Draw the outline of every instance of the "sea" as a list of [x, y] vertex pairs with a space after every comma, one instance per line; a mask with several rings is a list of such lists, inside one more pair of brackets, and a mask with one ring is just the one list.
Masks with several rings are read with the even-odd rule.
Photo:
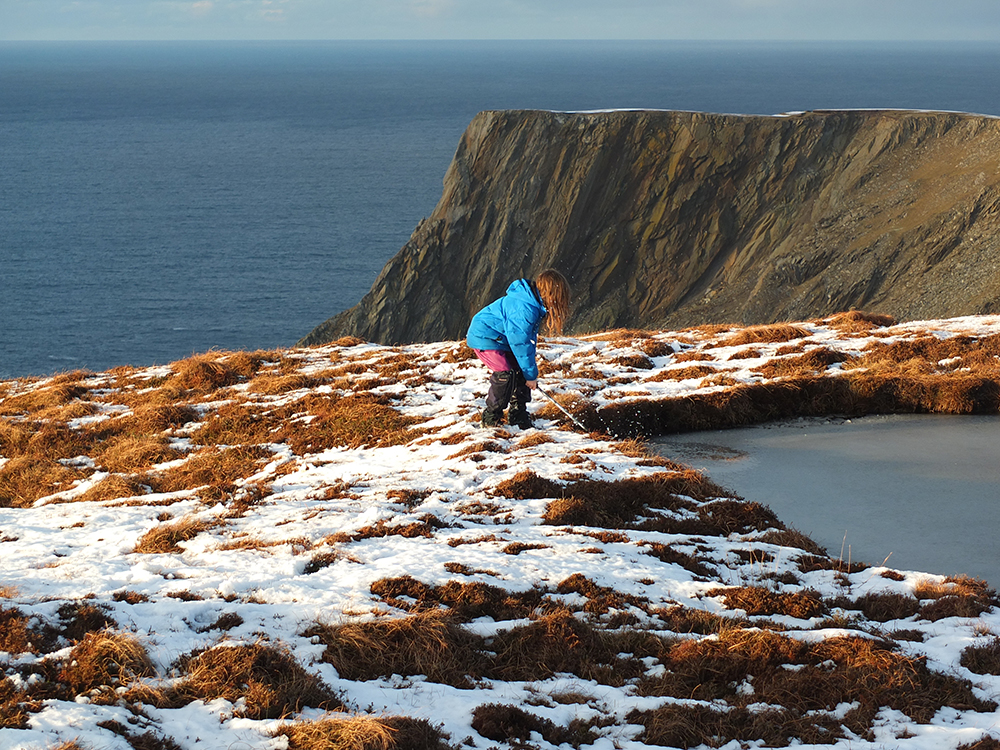
[[492, 109], [596, 110], [626, 108], [767, 114], [818, 109], [883, 108], [950, 110], [1000, 116], [1000, 45], [981, 43], [760, 43], [617, 41], [328, 42], [200, 42], [72, 43], [0, 42], [0, 378], [166, 363], [207, 350], [265, 349], [292, 345], [325, 319], [356, 304], [440, 196], [442, 179], [464, 128], [478, 111]]

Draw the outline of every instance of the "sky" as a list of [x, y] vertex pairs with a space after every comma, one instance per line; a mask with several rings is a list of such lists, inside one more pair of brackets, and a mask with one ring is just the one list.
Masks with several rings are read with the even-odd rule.
[[336, 39], [680, 39], [703, 40], [935, 40], [1000, 41], [1000, 1], [991, 0], [0, 0], [0, 40], [161, 40]]

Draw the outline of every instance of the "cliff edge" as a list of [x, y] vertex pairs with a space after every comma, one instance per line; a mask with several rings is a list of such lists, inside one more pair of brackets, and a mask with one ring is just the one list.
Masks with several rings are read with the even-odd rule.
[[770, 117], [651, 111], [560, 113], [536, 111], [486, 111], [475, 117], [461, 138], [438, 205], [384, 269], [360, 303], [317, 327], [299, 344], [319, 344], [350, 334], [383, 344], [462, 338], [473, 312], [502, 294], [511, 280], [553, 266], [567, 275], [574, 289], [573, 333], [620, 327], [679, 327], [710, 322], [763, 323], [820, 316], [856, 307], [907, 320], [1000, 312], [1000, 119], [956, 113], [895, 111], [820, 111]]

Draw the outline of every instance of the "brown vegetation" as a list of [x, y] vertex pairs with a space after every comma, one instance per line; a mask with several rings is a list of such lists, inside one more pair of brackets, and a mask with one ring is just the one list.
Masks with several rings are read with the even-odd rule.
[[288, 750], [452, 750], [444, 735], [425, 720], [406, 717], [379, 717], [356, 716], [342, 719], [323, 719], [316, 721], [285, 724], [276, 733], [288, 737]]
[[179, 667], [183, 674], [182, 679], [164, 691], [161, 707], [179, 707], [197, 699], [208, 700], [223, 698], [234, 703], [244, 698], [246, 706], [238, 714], [254, 719], [276, 718], [295, 713], [306, 707], [328, 710], [343, 710], [343, 703], [319, 678], [305, 670], [288, 651], [262, 642], [248, 645], [220, 645], [181, 660]]
[[[899, 710], [918, 723], [928, 723], [940, 707], [949, 706], [958, 710], [995, 711], [995, 704], [977, 699], [968, 682], [929, 671], [923, 660], [896, 653], [890, 644], [862, 638], [830, 638], [810, 645], [766, 630], [722, 630], [714, 640], [681, 641], [663, 658], [667, 670], [660, 676], [639, 681], [641, 694], [725, 702], [739, 710], [754, 702], [781, 706], [783, 726], [792, 727], [792, 734], [772, 741], [781, 747], [793, 736], [810, 743], [828, 731], [833, 738], [844, 736], [841, 724], [859, 736], [871, 738], [871, 724], [883, 706]], [[691, 715], [671, 716], [674, 706], [650, 712], [634, 712], [629, 721], [642, 723], [647, 729], [639, 741], [676, 743], [685, 748], [695, 741], [687, 734], [684, 739], [669, 739], [674, 731], [731, 732], [716, 740], [696, 740], [718, 746], [732, 739], [767, 739], [766, 729], [755, 725], [748, 716], [728, 711], [721, 719], [737, 717], [733, 724], [720, 725], [715, 717], [706, 714], [693, 723]], [[855, 702], [859, 704], [842, 719], [834, 722], [821, 712], [833, 711], [838, 705]], [[747, 695], [738, 688], [749, 681], [753, 689]], [[784, 664], [799, 665], [797, 669], [783, 669]]]
[[544, 592], [534, 588], [518, 594], [509, 592], [501, 588], [478, 582], [468, 583], [452, 581], [440, 586], [430, 586], [408, 576], [394, 578], [381, 579], [371, 584], [371, 592], [393, 606], [411, 612], [437, 611], [442, 605], [449, 609], [451, 617], [460, 622], [467, 622], [487, 615], [497, 621], [525, 618], [541, 604]]
[[182, 552], [179, 542], [189, 541], [203, 531], [207, 530], [211, 525], [206, 521], [188, 517], [172, 523], [164, 523], [154, 527], [145, 533], [139, 540], [132, 552], [145, 554]]
[[717, 346], [740, 346], [750, 344], [758, 344], [781, 343], [810, 336], [811, 332], [799, 326], [788, 324], [772, 324], [744, 328], [718, 341]]
[[297, 454], [303, 455], [337, 447], [380, 447], [405, 443], [421, 436], [421, 432], [413, 427], [422, 420], [407, 416], [388, 405], [388, 397], [364, 393], [345, 396], [309, 396], [292, 406], [276, 439], [285, 440]]
[[15, 608], [6, 609], [0, 606], [0, 651], [16, 654], [33, 651], [30, 635], [28, 629], [28, 618], [19, 610]]
[[806, 590], [791, 593], [777, 593], [763, 587], [744, 586], [740, 587], [712, 589], [705, 594], [709, 596], [722, 596], [726, 607], [732, 609], [742, 609], [748, 616], [767, 615], [785, 615], [802, 619], [808, 619], [826, 614], [827, 609], [817, 592]]
[[60, 681], [66, 684], [77, 694], [100, 688], [113, 688], [127, 685], [139, 678], [153, 676], [155, 671], [144, 646], [134, 637], [128, 634], [106, 630], [87, 633], [69, 654], [68, 663], [59, 674]]
[[49, 495], [69, 489], [74, 481], [81, 477], [80, 473], [48, 458], [22, 456], [11, 459], [0, 467], [0, 507], [13, 508], [28, 508], [36, 501]]

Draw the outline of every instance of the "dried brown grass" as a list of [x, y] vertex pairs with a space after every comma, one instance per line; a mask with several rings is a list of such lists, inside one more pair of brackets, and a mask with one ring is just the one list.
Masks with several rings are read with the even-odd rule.
[[393, 524], [384, 519], [380, 520], [373, 525], [367, 526], [352, 532], [338, 532], [325, 538], [324, 542], [328, 544], [344, 544], [372, 538], [384, 538], [390, 536], [399, 536], [405, 538], [432, 537], [438, 529], [447, 527], [446, 523], [432, 514], [424, 514], [414, 521]]
[[371, 593], [395, 607], [411, 612], [431, 612], [446, 607], [456, 622], [468, 622], [483, 616], [499, 621], [525, 618], [543, 603], [544, 592], [534, 588], [520, 593], [512, 593], [501, 588], [478, 582], [467, 583], [451, 581], [439, 586], [432, 586], [407, 576], [377, 580], [371, 586]]
[[827, 554], [826, 550], [807, 535], [793, 528], [788, 528], [780, 530], [770, 530], [757, 537], [755, 541], [785, 547], [795, 547], [817, 556], [823, 556]]
[[334, 718], [288, 724], [277, 730], [277, 734], [287, 736], [289, 750], [451, 750], [444, 735], [425, 720], [406, 717], [381, 717], [356, 716], [348, 718]]
[[999, 604], [996, 592], [984, 581], [966, 576], [948, 577], [944, 582], [922, 581], [915, 586], [914, 595], [920, 600], [930, 600], [920, 606], [919, 615], [922, 619], [935, 621], [949, 617], [975, 618]]
[[24, 705], [28, 698], [24, 691], [17, 688], [9, 677], [4, 676], [0, 678], [0, 729], [27, 729], [29, 725], [29, 717]]
[[710, 578], [715, 575], [715, 571], [708, 567], [696, 558], [675, 548], [671, 545], [652, 542], [646, 542], [642, 544], [650, 549], [648, 553], [665, 563], [678, 565], [695, 575], [706, 578]]
[[75, 382], [55, 382], [45, 387], [36, 387], [14, 396], [9, 396], [0, 401], [0, 416], [30, 415], [44, 410], [63, 407], [87, 394], [87, 388]]
[[634, 711], [626, 717], [629, 723], [641, 724], [645, 730], [635, 739], [644, 744], [685, 748], [704, 746], [716, 748], [735, 742], [741, 746], [752, 743], [765, 747], [786, 747], [794, 740], [809, 744], [831, 744], [844, 736], [843, 730], [833, 717], [819, 715], [808, 717], [784, 709], [771, 707], [763, 710], [749, 710], [745, 708], [721, 709], [705, 705], [669, 704], [655, 710], [646, 712]]
[[972, 645], [963, 649], [960, 658], [960, 664], [976, 674], [1000, 675], [1000, 638], [994, 637], [984, 644]]
[[247, 387], [248, 392], [263, 395], [278, 395], [298, 390], [311, 389], [321, 384], [322, 380], [300, 373], [281, 374], [269, 372], [257, 375], [254, 379], [250, 381]]
[[190, 456], [184, 463], [157, 473], [146, 475], [145, 480], [152, 488], [154, 492], [165, 493], [196, 489], [205, 486], [227, 489], [237, 480], [254, 474], [258, 469], [262, 461], [274, 455], [264, 447], [256, 446], [242, 446], [230, 448], [211, 448], [200, 451]]
[[807, 337], [811, 335], [810, 331], [802, 327], [785, 323], [747, 327], [719, 340], [717, 346], [739, 346], [751, 344], [766, 344], [781, 343]]
[[894, 326], [896, 322], [892, 316], [884, 314], [872, 313], [856, 310], [846, 311], [815, 322], [819, 324], [827, 325], [845, 332], [868, 332], [875, 328]]
[[174, 373], [171, 385], [187, 391], [208, 392], [240, 382], [241, 378], [240, 374], [234, 366], [226, 360], [226, 353], [209, 352], [186, 359], [174, 362], [170, 366]]
[[[830, 711], [847, 702], [858, 705], [842, 723], [860, 736], [867, 736], [878, 713], [885, 706], [902, 712], [918, 723], [928, 723], [940, 708], [949, 706], [958, 710], [993, 711], [997, 704], [977, 698], [969, 682], [930, 671], [923, 659], [909, 657], [895, 651], [892, 644], [861, 637], [836, 637], [809, 644], [764, 630], [727, 629], [714, 638], [676, 643], [662, 660], [667, 669], [660, 675], [639, 680], [639, 694], [722, 701], [741, 709], [752, 703], [768, 703], [793, 713], [790, 718], [805, 717], [809, 712]], [[745, 696], [738, 689], [750, 677], [754, 693]]]
[[603, 684], [620, 686], [642, 674], [646, 670], [640, 659], [660, 655], [665, 648], [663, 640], [654, 635], [634, 630], [615, 632], [600, 630], [575, 617], [566, 609], [556, 609], [539, 616], [529, 624], [498, 632], [487, 644], [492, 656], [485, 676], [491, 679], [510, 681], [544, 681], [559, 673], [567, 673]]
[[146, 486], [142, 484], [141, 478], [136, 477], [113, 474], [106, 477], [89, 489], [74, 499], [78, 502], [105, 502], [125, 498], [142, 496], [148, 491]]
[[722, 596], [726, 607], [730, 609], [742, 609], [748, 616], [769, 615], [784, 615], [802, 619], [809, 619], [826, 614], [828, 610], [818, 593], [809, 589], [790, 593], [772, 591], [766, 588], [753, 586], [743, 586], [741, 587], [719, 588], [706, 591], [707, 596]]
[[586, 723], [578, 719], [572, 721], [569, 726], [560, 727], [550, 720], [540, 717], [514, 705], [491, 703], [476, 707], [473, 712], [472, 727], [481, 735], [489, 739], [501, 741], [528, 741], [535, 732], [546, 742], [556, 746], [567, 744], [575, 748], [595, 743], [597, 737]]
[[800, 377], [818, 372], [822, 373], [831, 365], [844, 362], [850, 359], [849, 355], [823, 347], [810, 350], [802, 355], [772, 359], [767, 362], [751, 369], [767, 378], [788, 377], [793, 376]]
[[719, 372], [718, 368], [707, 365], [692, 365], [684, 367], [665, 369], [655, 375], [644, 379], [643, 382], [651, 383], [655, 382], [676, 381], [692, 379], [701, 379]]
[[192, 440], [197, 443], [211, 445], [249, 445], [271, 442], [281, 425], [281, 420], [274, 414], [249, 404], [231, 403], [223, 406], [211, 414], [191, 435]]
[[0, 507], [11, 508], [23, 508], [30, 507], [38, 500], [49, 495], [69, 489], [73, 482], [82, 477], [82, 473], [48, 458], [31, 456], [20, 456], [7, 461], [0, 469]]
[[81, 641], [87, 634], [100, 631], [108, 631], [118, 627], [118, 623], [110, 616], [108, 605], [95, 603], [86, 599], [79, 601], [68, 602], [58, 607], [59, 628], [48, 635], [57, 635], [71, 641]]
[[28, 627], [28, 619], [21, 610], [14, 608], [9, 608], [0, 607], [0, 650], [14, 654], [19, 654], [29, 652], [34, 652]]
[[397, 674], [404, 676], [425, 675], [428, 680], [460, 687], [471, 687], [473, 681], [482, 675], [487, 657], [481, 652], [481, 640], [456, 625], [449, 616], [438, 611], [427, 611], [400, 618], [385, 618], [371, 621], [336, 625], [317, 625], [306, 631], [305, 635], [317, 638], [325, 647], [322, 659], [335, 667], [342, 678], [350, 680], [370, 680]]
[[[523, 471], [493, 488], [493, 494], [514, 499], [558, 498], [548, 504], [542, 523], [550, 525], [588, 526], [615, 529], [638, 528], [669, 533], [724, 535], [784, 528], [772, 512], [764, 506], [730, 498], [732, 494], [693, 469], [679, 472], [664, 472], [640, 478], [629, 478], [612, 481], [584, 480], [562, 484], [541, 477], [530, 471]], [[694, 510], [698, 516], [668, 514], [660, 511]]]
[[68, 685], [75, 695], [99, 688], [125, 686], [139, 678], [154, 676], [155, 670], [144, 646], [133, 635], [109, 630], [90, 632], [70, 651], [67, 664], [59, 673], [59, 680]]
[[179, 707], [196, 700], [226, 699], [234, 703], [243, 699], [245, 707], [236, 713], [251, 719], [273, 719], [294, 714], [307, 707], [324, 710], [343, 710], [343, 701], [316, 676], [306, 671], [287, 650], [262, 642], [247, 645], [220, 645], [181, 660], [178, 666], [184, 675], [179, 681], [165, 690], [163, 707]]
[[210, 528], [211, 524], [206, 521], [188, 517], [172, 523], [163, 523], [147, 531], [139, 540], [132, 551], [139, 554], [175, 553], [183, 551], [179, 544], [192, 539], [202, 532]]
[[171, 447], [167, 438], [161, 435], [118, 436], [109, 441], [102, 451], [93, 457], [98, 464], [110, 472], [130, 474], [146, 470], [159, 463], [175, 460], [184, 456], [183, 452]]
[[[421, 436], [423, 432], [413, 428], [423, 420], [405, 415], [390, 406], [388, 398], [365, 393], [346, 396], [309, 396], [291, 407], [282, 430], [278, 434], [278, 438], [287, 442], [297, 454], [303, 455], [337, 447], [359, 448], [364, 447], [381, 447], [406, 443]], [[310, 416], [309, 422], [295, 417]]]

